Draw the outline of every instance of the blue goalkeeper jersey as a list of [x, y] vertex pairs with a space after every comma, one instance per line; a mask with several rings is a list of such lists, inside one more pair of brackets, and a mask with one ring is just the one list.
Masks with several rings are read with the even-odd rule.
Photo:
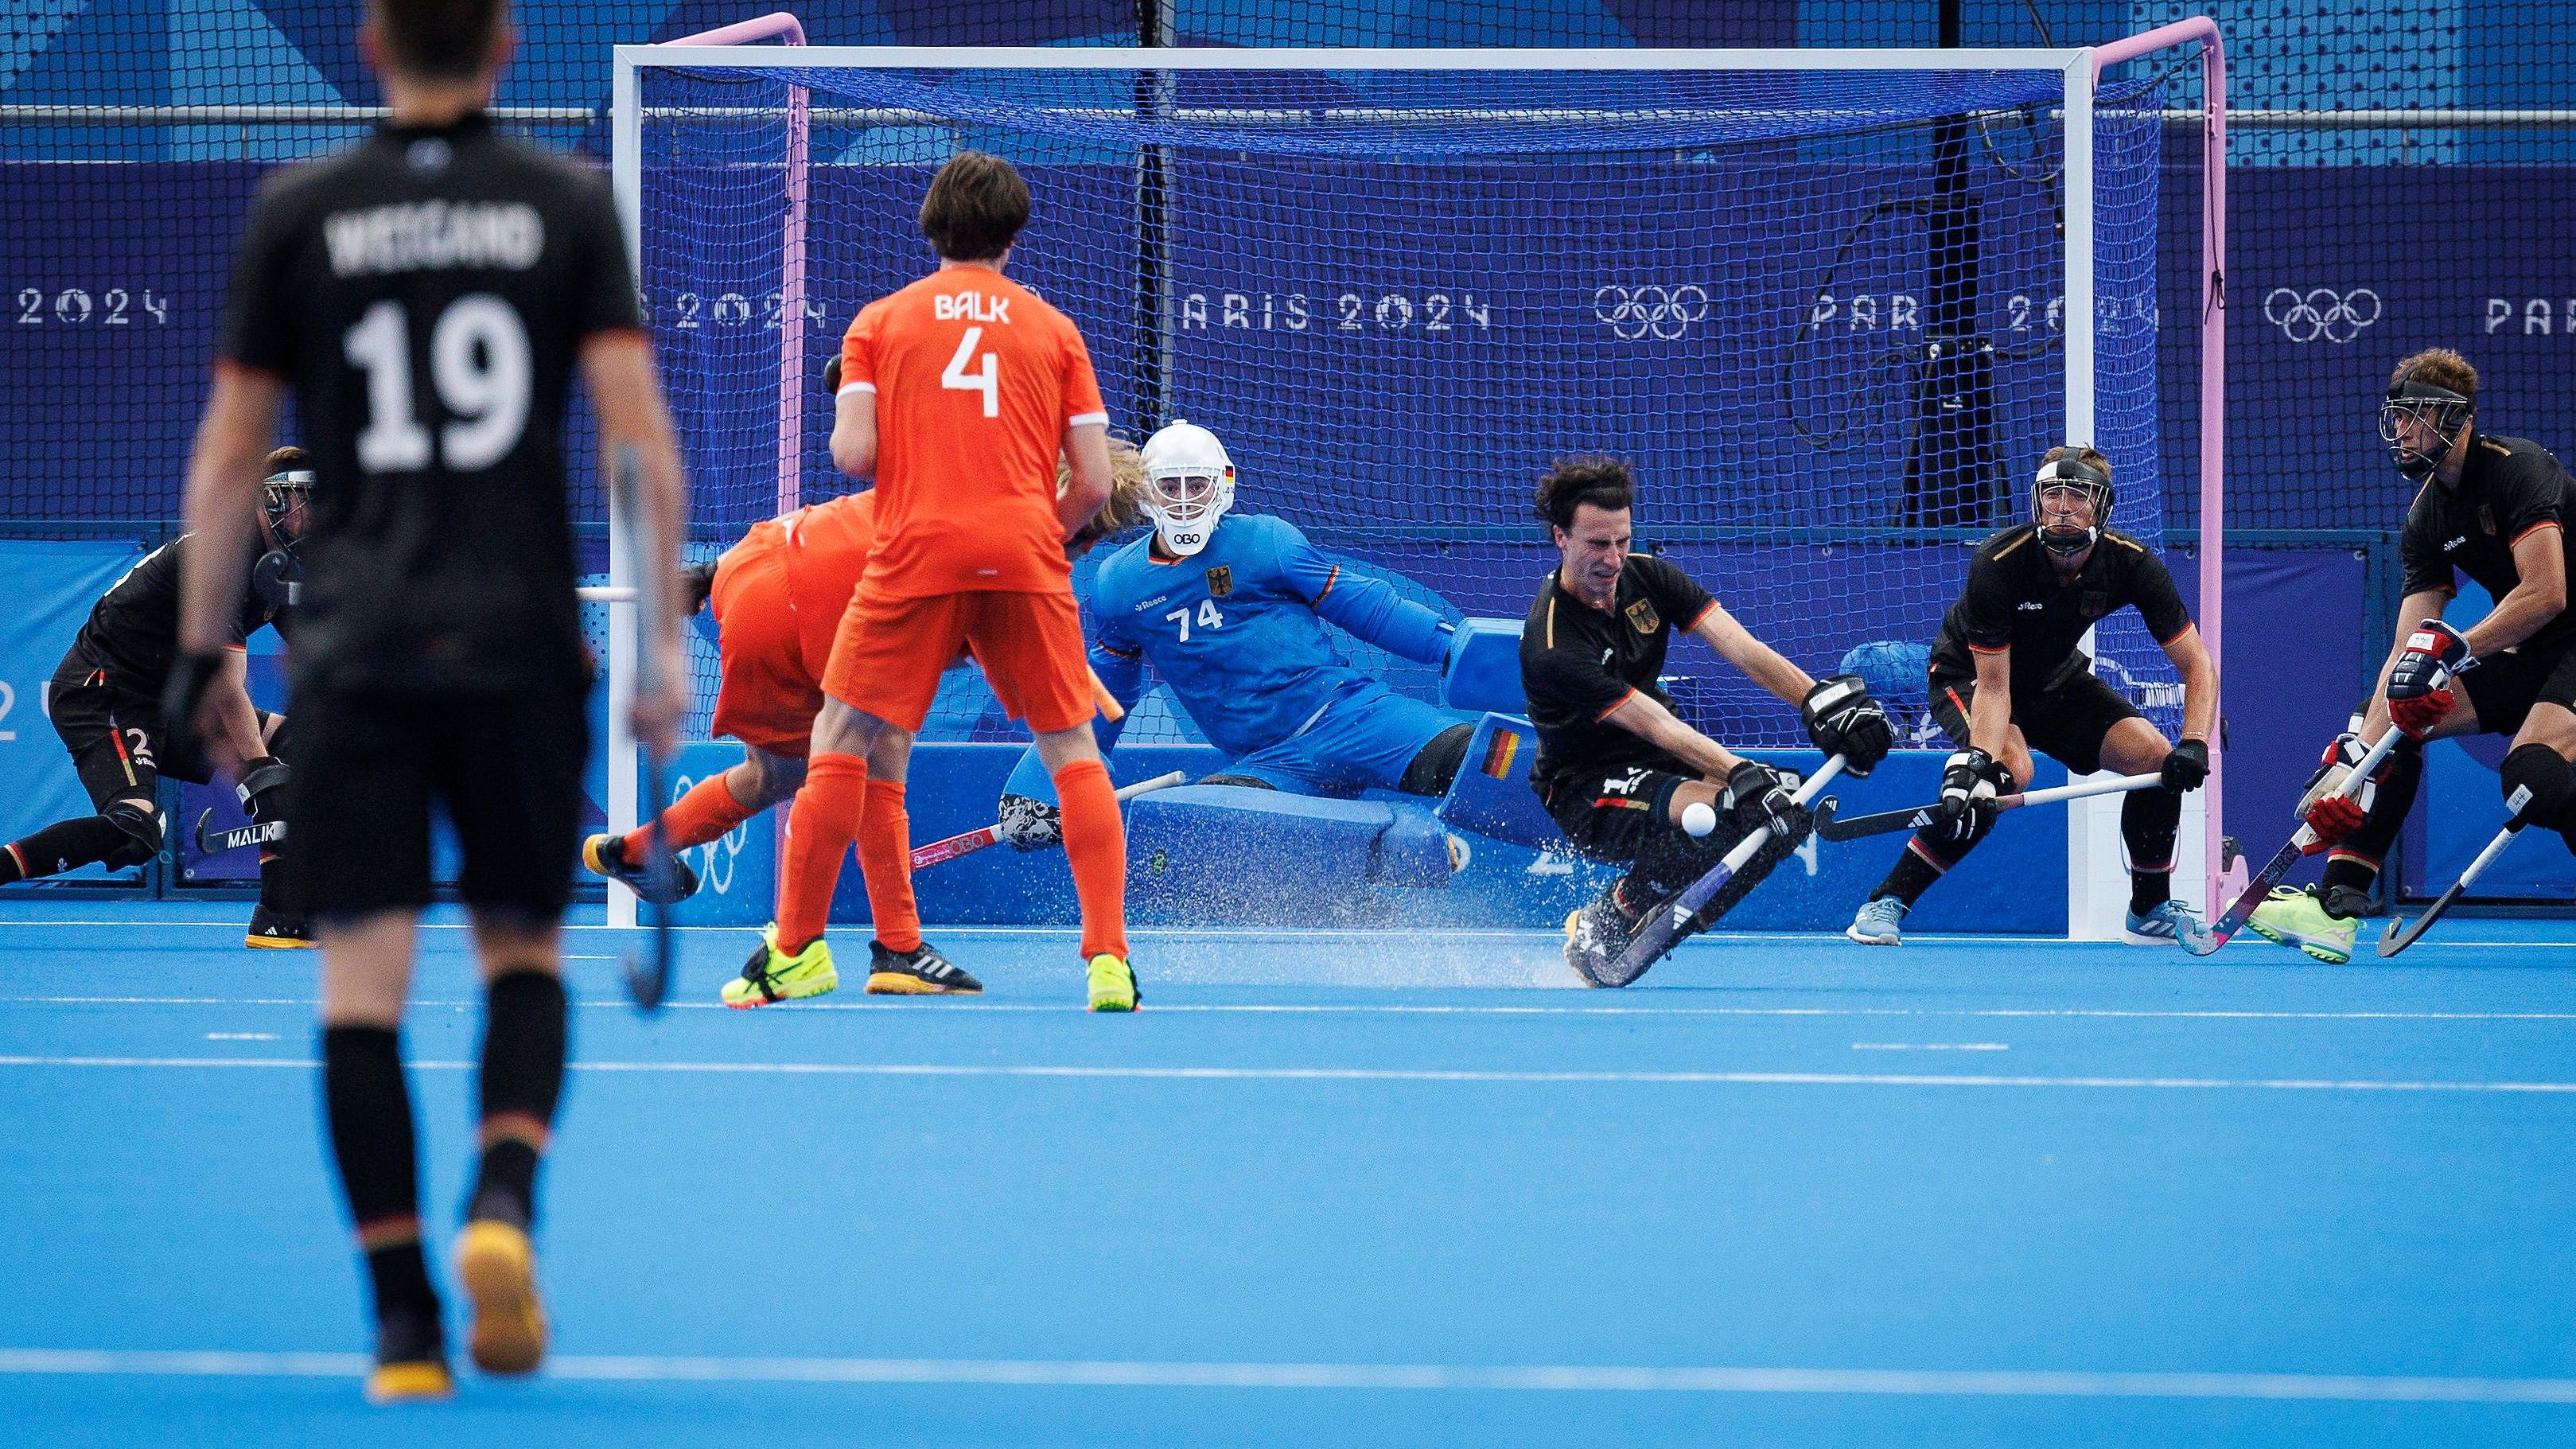
[[1091, 665], [1123, 706], [1132, 707], [1143, 691], [1143, 666], [1149, 662], [1208, 741], [1230, 756], [1244, 756], [1293, 737], [1311, 724], [1342, 691], [1371, 681], [1341, 658], [1324, 626], [1326, 620], [1398, 656], [1437, 666], [1444, 662], [1453, 631], [1441, 615], [1398, 594], [1387, 582], [1342, 568], [1310, 543], [1296, 527], [1274, 516], [1236, 514], [1224, 518], [1201, 553], [1180, 560], [1156, 557], [1152, 533], [1120, 549], [1099, 567], [1086, 602], [1092, 621]]

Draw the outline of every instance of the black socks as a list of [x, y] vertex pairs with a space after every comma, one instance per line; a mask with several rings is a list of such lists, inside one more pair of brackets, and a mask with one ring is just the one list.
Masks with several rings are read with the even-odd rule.
[[489, 985], [480, 1072], [481, 1162], [467, 1209], [468, 1219], [494, 1219], [524, 1228], [533, 1222], [535, 1177], [560, 1095], [567, 1050], [566, 998], [557, 975], [525, 969], [499, 977]]
[[420, 1240], [415, 1131], [397, 1030], [375, 1026], [333, 1026], [322, 1030], [325, 1112], [334, 1157], [368, 1267], [378, 1316], [436, 1314], [437, 1298], [428, 1277]]

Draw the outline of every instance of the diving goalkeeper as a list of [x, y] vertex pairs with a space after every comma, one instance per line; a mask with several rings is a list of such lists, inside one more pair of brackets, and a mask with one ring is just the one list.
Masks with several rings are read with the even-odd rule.
[[[1144, 668], [1150, 663], [1201, 734], [1229, 760], [1201, 782], [1349, 799], [1372, 787], [1425, 796], [1444, 795], [1463, 760], [1473, 727], [1443, 710], [1403, 695], [1348, 664], [1323, 627], [1328, 622], [1394, 655], [1444, 668], [1457, 634], [1433, 609], [1401, 597], [1389, 583], [1339, 567], [1283, 518], [1231, 512], [1237, 479], [1234, 465], [1217, 435], [1202, 426], [1177, 420], [1154, 434], [1143, 449], [1143, 509], [1155, 528], [1102, 562], [1089, 595], [1091, 667], [1122, 706], [1131, 709], [1144, 692]], [[1025, 850], [1053, 843], [1057, 826], [1048, 778], [1031, 752], [1005, 784], [1000, 813], [1007, 841]], [[1103, 752], [1113, 748], [1124, 722], [1098, 727]]]

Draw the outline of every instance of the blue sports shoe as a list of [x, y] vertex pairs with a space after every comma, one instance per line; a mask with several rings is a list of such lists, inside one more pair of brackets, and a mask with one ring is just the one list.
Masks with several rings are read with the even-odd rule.
[[2195, 954], [2204, 954], [2215, 949], [2212, 932], [2178, 901], [2167, 900], [2143, 915], [2133, 911], [2126, 913], [2124, 938], [2129, 944], [2150, 945], [2181, 945]]
[[1881, 896], [1866, 902], [1859, 910], [1845, 933], [1848, 938], [1861, 944], [1891, 946], [1902, 944], [1901, 922], [1908, 909], [1907, 904], [1895, 896]]

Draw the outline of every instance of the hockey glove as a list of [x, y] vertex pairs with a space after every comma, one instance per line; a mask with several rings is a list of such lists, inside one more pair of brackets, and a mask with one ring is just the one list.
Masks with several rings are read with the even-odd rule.
[[245, 763], [236, 787], [237, 796], [247, 817], [254, 822], [266, 823], [282, 819], [286, 787], [290, 775], [289, 766], [274, 756], [264, 755]]
[[1858, 675], [1834, 675], [1817, 683], [1801, 703], [1801, 717], [1813, 743], [1829, 758], [1838, 754], [1845, 758], [1845, 773], [1854, 778], [1866, 778], [1892, 747], [1892, 735], [1883, 709], [1867, 692], [1864, 682]]
[[711, 593], [719, 561], [711, 559], [683, 567], [679, 572], [680, 590], [676, 601], [684, 618], [695, 614], [704, 607]]
[[1779, 772], [1758, 762], [1743, 759], [1730, 772], [1719, 804], [1744, 832], [1768, 828], [1778, 840], [1802, 841], [1812, 828], [1812, 816], [1806, 807], [1794, 801], [1792, 788]]
[[1971, 747], [1954, 752], [1945, 762], [1939, 806], [1949, 822], [1953, 839], [1971, 839], [1977, 830], [1975, 819], [1978, 814], [1991, 814], [2000, 783], [2010, 777], [2002, 765], [1982, 750]]
[[2394, 754], [2348, 796], [2341, 792], [2352, 771], [2368, 752], [2356, 733], [2347, 731], [2331, 742], [2317, 771], [2311, 776], [2295, 812], [2317, 838], [2311, 853], [2340, 841], [2359, 828], [2375, 800], [2376, 788], [2394, 762]]
[[2457, 700], [2452, 680], [2477, 664], [2461, 634], [2439, 619], [2425, 620], [2409, 638], [2389, 678], [2387, 693], [2391, 718], [2407, 734], [2420, 740], [2447, 715]]
[[1006, 793], [999, 798], [998, 838], [1018, 851], [1027, 852], [1061, 844], [1062, 834], [1058, 807], [1032, 797]]
[[2209, 771], [2209, 757], [2206, 742], [2186, 737], [2172, 748], [2160, 769], [2162, 788], [2178, 795], [2198, 788], [2206, 781]]

